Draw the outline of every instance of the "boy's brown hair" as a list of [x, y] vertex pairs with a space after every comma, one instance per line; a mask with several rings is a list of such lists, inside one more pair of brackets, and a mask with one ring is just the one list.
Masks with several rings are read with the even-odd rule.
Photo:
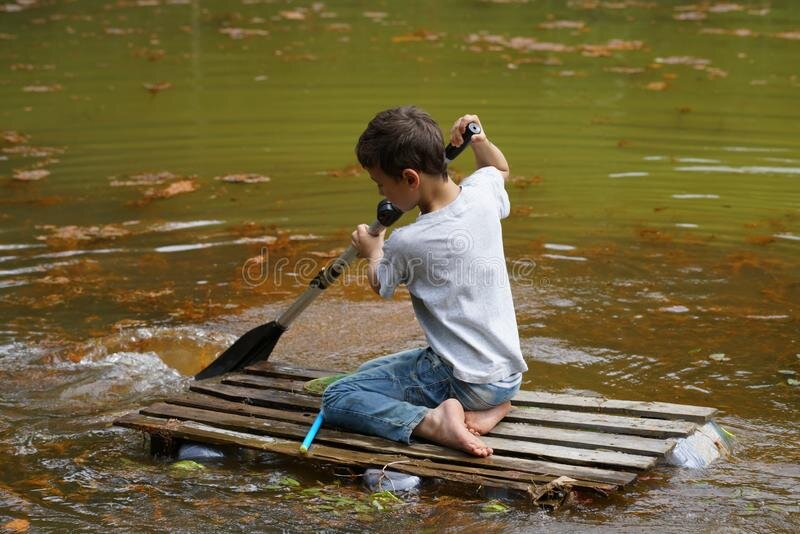
[[414, 106], [403, 106], [379, 112], [370, 122], [360, 137], [356, 146], [356, 155], [361, 165], [366, 168], [377, 166], [388, 175], [398, 180], [402, 178], [403, 169], [410, 168], [422, 173], [447, 177], [442, 134], [436, 122], [424, 111]]

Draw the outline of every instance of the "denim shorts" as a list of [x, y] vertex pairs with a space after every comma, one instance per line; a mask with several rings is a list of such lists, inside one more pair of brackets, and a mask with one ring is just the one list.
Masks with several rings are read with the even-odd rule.
[[508, 388], [501, 384], [473, 384], [456, 379], [453, 375], [453, 369], [429, 347], [409, 350], [368, 361], [354, 373], [336, 382], [327, 388], [323, 397], [323, 410], [326, 424], [347, 428], [361, 433], [375, 435], [409, 444], [414, 427], [422, 420], [429, 409], [434, 408], [449, 398], [457, 398], [467, 411], [486, 410], [512, 399], [519, 389], [519, 382]]

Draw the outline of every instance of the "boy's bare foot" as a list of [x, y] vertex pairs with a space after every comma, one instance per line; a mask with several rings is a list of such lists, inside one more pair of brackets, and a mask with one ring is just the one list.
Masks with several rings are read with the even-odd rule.
[[465, 423], [468, 430], [475, 435], [485, 435], [493, 429], [499, 421], [503, 419], [511, 409], [511, 404], [509, 400], [488, 410], [474, 411], [465, 411]]
[[470, 432], [465, 425], [465, 415], [462, 404], [456, 399], [447, 399], [436, 408], [429, 411], [413, 431], [413, 434], [442, 445], [460, 450], [479, 457], [489, 456], [494, 452], [477, 437]]

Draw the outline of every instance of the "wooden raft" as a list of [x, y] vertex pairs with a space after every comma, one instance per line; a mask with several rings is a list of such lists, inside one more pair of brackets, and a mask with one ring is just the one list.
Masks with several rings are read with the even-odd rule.
[[149, 432], [153, 452], [174, 453], [176, 444], [186, 440], [221, 445], [233, 445], [348, 466], [382, 468], [473, 485], [504, 488], [526, 492], [535, 500], [542, 496], [548, 483], [565, 476], [575, 480], [569, 483], [574, 487], [609, 492], [633, 482], [640, 473], [655, 466], [674, 446], [677, 438], [686, 437], [712, 418], [716, 411], [712, 408], [667, 403], [614, 400], [604, 398], [522, 391], [512, 401], [515, 407], [490, 433], [482, 438], [495, 452], [490, 458], [481, 459], [438, 445], [421, 443], [406, 445], [380, 438], [325, 428], [321, 429], [307, 455], [300, 453], [299, 446], [320, 407], [320, 398], [303, 392], [305, 381], [330, 375], [336, 372], [299, 368], [262, 361], [238, 373], [193, 383], [186, 394], [145, 408], [117, 419], [115, 425]]

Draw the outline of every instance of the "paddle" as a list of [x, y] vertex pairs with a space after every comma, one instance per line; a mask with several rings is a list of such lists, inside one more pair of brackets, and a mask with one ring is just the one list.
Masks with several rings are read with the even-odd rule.
[[[259, 361], [268, 359], [280, 337], [297, 317], [306, 309], [317, 296], [334, 282], [357, 256], [358, 250], [351, 244], [343, 253], [324, 268], [311, 281], [307, 289], [275, 320], [252, 329], [243, 335], [209, 365], [194, 377], [198, 381], [241, 369]], [[377, 220], [373, 222], [368, 231], [373, 235], [378, 235], [383, 229], [392, 225], [403, 214], [387, 200], [382, 200], [377, 207]], [[470, 122], [463, 135], [464, 141], [458, 148], [448, 144], [445, 150], [445, 161], [447, 165], [464, 150], [474, 134], [481, 133], [480, 125]]]

